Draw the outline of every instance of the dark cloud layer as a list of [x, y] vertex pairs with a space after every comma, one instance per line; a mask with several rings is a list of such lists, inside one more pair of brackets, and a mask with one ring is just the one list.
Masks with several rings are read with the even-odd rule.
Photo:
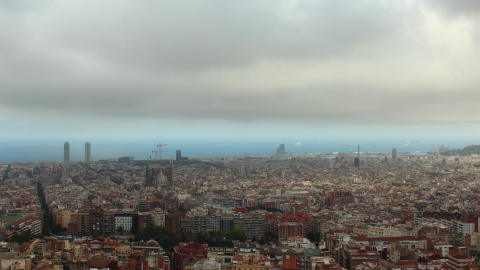
[[[0, 107], [2, 113], [41, 117], [94, 117], [100, 119], [129, 118], [178, 119], [196, 121], [201, 119], [236, 121], [312, 121], [320, 123], [365, 123], [369, 124], [404, 123], [478, 122], [480, 110], [475, 103], [480, 97], [477, 91], [479, 80], [474, 71], [479, 69], [478, 36], [475, 29], [476, 16], [470, 14], [480, 11], [477, 1], [435, 1], [409, 4], [380, 1], [177, 1], [170, 2], [146, 1], [137, 2], [123, 1], [26, 1], [23, 5], [16, 1], [0, 1], [1, 78]], [[451, 20], [450, 16], [461, 16], [463, 21]]]

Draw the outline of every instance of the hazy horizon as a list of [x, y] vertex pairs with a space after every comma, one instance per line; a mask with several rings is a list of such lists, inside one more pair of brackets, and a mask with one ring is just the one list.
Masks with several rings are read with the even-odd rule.
[[[276, 149], [281, 143], [285, 144], [286, 152], [294, 154], [309, 153], [356, 152], [359, 144], [361, 152], [391, 152], [392, 148], [397, 148], [398, 152], [428, 151], [433, 147], [448, 146], [452, 148], [461, 148], [478, 142], [466, 139], [458, 140], [451, 140], [424, 138], [412, 138], [412, 140], [379, 138], [350, 138], [313, 138], [304, 137], [302, 138], [252, 139], [188, 139], [172, 139], [160, 142], [167, 145], [162, 148], [162, 159], [175, 158], [176, 150], [182, 150], [182, 156], [195, 158], [225, 156], [239, 156], [247, 153], [254, 157], [258, 156], [274, 154]], [[0, 146], [0, 162], [29, 161], [63, 161], [63, 141], [57, 139], [45, 140], [18, 140], [3, 140]], [[147, 140], [119, 139], [100, 139], [96, 140], [90, 140], [92, 160], [115, 158], [126, 156], [133, 156], [137, 160], [143, 160], [156, 155], [151, 151], [158, 150], [156, 146], [159, 142], [153, 139]], [[86, 140], [80, 139], [68, 140], [70, 147], [70, 161], [84, 161], [84, 148]]]
[[0, 45], [0, 75], [0, 148], [13, 150], [6, 143], [13, 139], [71, 141], [75, 139], [90, 141], [108, 139], [168, 141], [173, 139], [269, 139], [279, 144], [282, 138], [290, 138], [294, 141], [304, 138], [337, 138], [354, 143], [357, 138], [381, 138], [407, 140], [420, 139], [474, 141], [480, 132], [479, 77], [476, 70], [480, 70], [480, 15], [480, 1], [472, 0], [381, 1], [377, 0], [345, 1], [182, 1], [178, 2], [150, 1], [30, 1], [0, 0]]

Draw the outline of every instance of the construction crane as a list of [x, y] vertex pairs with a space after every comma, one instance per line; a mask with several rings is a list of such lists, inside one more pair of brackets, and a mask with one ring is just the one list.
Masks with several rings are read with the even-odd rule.
[[161, 147], [163, 146], [167, 146], [169, 144], [164, 144], [162, 145], [160, 142], [159, 144], [155, 146], [159, 147], [158, 153], [159, 155], [159, 167], [161, 170], [161, 151], [162, 153]]

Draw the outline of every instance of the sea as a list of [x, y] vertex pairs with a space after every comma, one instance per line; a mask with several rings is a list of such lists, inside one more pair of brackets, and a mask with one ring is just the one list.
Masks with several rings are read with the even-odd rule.
[[70, 145], [70, 161], [84, 161], [85, 144], [88, 140], [91, 144], [91, 154], [92, 160], [108, 159], [126, 156], [133, 156], [135, 160], [143, 160], [156, 155], [153, 151], [158, 150], [157, 144], [164, 144], [161, 155], [161, 159], [175, 158], [177, 150], [181, 150], [182, 156], [193, 158], [249, 155], [253, 157], [275, 154], [277, 148], [281, 143], [285, 144], [285, 152], [293, 154], [314, 153], [356, 152], [359, 145], [360, 152], [391, 153], [393, 148], [397, 148], [398, 153], [410, 153], [430, 151], [434, 147], [446, 146], [457, 149], [477, 143], [469, 139], [416, 138], [363, 138], [347, 140], [343, 138], [325, 138], [317, 137], [289, 138], [270, 138], [168, 138], [163, 140], [153, 139], [110, 139], [104, 138], [87, 140], [78, 138], [65, 140], [53, 139], [0, 139], [0, 162], [57, 161], [63, 161], [64, 142], [68, 141]]

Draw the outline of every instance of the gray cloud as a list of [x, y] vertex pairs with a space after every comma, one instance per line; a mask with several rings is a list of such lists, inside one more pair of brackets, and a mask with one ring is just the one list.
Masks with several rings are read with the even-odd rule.
[[[73, 53], [95, 58], [114, 64], [136, 66], [141, 69], [146, 68], [160, 71], [176, 69], [191, 69], [204, 70], [210, 68], [221, 68], [249, 64], [265, 58], [289, 58], [334, 57], [356, 49], [362, 43], [375, 42], [397, 32], [398, 15], [403, 15], [386, 7], [376, 7], [340, 1], [325, 1], [286, 10], [294, 15], [282, 14], [277, 5], [252, 2], [202, 1], [162, 3], [148, 1], [133, 6], [117, 4], [113, 10], [110, 2], [97, 3], [94, 9], [89, 6], [63, 6], [54, 11], [49, 9], [45, 13], [49, 18], [40, 17], [40, 24], [36, 25], [35, 21], [28, 23], [23, 30], [29, 33], [13, 44], [14, 48], [35, 49], [58, 57], [62, 54]], [[19, 37], [19, 29], [9, 34]]]
[[[479, 99], [477, 88], [479, 80], [473, 71], [478, 70], [479, 56], [474, 34], [454, 31], [459, 26], [448, 20], [429, 22], [419, 4], [408, 5], [376, 1], [208, 1], [141, 2], [113, 1], [44, 2], [41, 6], [28, 1], [25, 7], [14, 1], [2, 1], [0, 15], [4, 28], [0, 29], [2, 89], [0, 95], [0, 107], [7, 112], [43, 117], [148, 118], [156, 119], [258, 121], [312, 121], [320, 123], [422, 123], [479, 121], [480, 110], [474, 101]], [[433, 11], [448, 12], [450, 4], [443, 0], [440, 4], [429, 4]], [[460, 14], [465, 7], [456, 5]]]
[[454, 1], [444, 0], [430, 0], [426, 2], [432, 7], [441, 11], [443, 15], [454, 16], [452, 17], [461, 16], [477, 16], [480, 11], [480, 2], [475, 0], [458, 0]]

